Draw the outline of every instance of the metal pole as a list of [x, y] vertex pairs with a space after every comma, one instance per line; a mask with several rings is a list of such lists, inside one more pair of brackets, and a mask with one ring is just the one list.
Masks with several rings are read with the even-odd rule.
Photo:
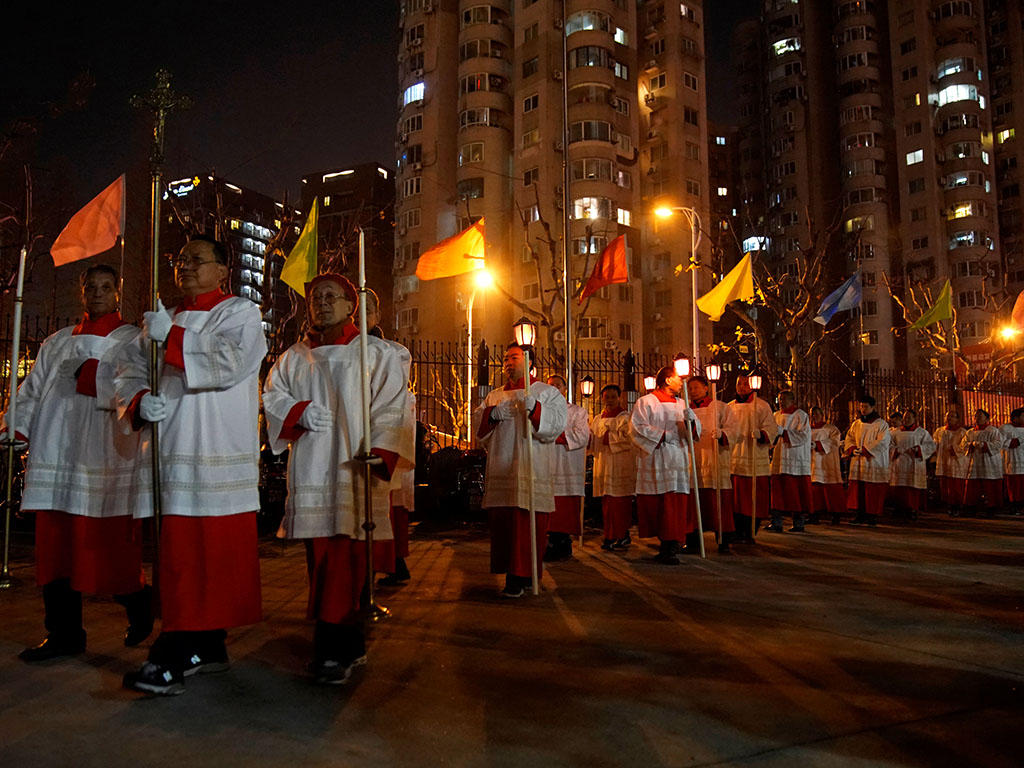
[[[539, 579], [537, 563], [536, 513], [534, 500], [534, 477], [533, 473], [534, 461], [534, 454], [530, 414], [525, 412], [524, 407], [525, 421], [525, 435], [527, 446], [527, 465], [526, 469], [528, 478], [528, 505], [530, 533], [532, 594], [536, 597], [539, 593]], [[525, 370], [524, 375], [524, 395], [529, 398], [530, 390], [530, 355], [528, 349], [523, 348]]]
[[[568, 403], [574, 403], [574, 350], [571, 299], [573, 292], [570, 248], [571, 244], [570, 235], [571, 173], [569, 159], [569, 143], [568, 46], [565, 28], [566, 12], [566, 1], [561, 0], [561, 17], [562, 25], [560, 31], [562, 39], [562, 107], [562, 168], [563, 180], [562, 211], [562, 271], [565, 335], [565, 373]], [[527, 382], [529, 378], [529, 370], [527, 370]]]
[[[698, 472], [697, 470], [691, 423], [685, 417], [685, 410], [684, 411], [684, 420], [691, 470], [691, 474], [693, 483], [692, 488], [696, 511], [697, 527], [699, 538], [700, 554], [702, 558], [706, 557], [700, 506]], [[684, 409], [687, 408], [684, 401]]]
[[13, 494], [15, 446], [15, 434], [18, 376], [20, 360], [21, 328], [23, 304], [24, 279], [28, 247], [24, 244], [20, 250], [13, 319], [12, 345], [8, 370], [9, 396], [6, 416], [7, 436], [5, 443], [7, 454], [6, 492], [4, 506], [4, 537], [2, 571], [0, 571], [0, 590], [12, 587], [14, 583], [9, 566], [10, 531], [12, 508], [14, 503]]
[[360, 452], [364, 462], [364, 528], [367, 552], [366, 557], [367, 603], [364, 616], [374, 623], [391, 615], [388, 609], [377, 604], [375, 600], [373, 553], [373, 531], [375, 527], [372, 506], [372, 467], [368, 460], [372, 449], [371, 440], [370, 405], [371, 396], [366, 311], [367, 292], [365, 274], [365, 231], [360, 227], [358, 238], [359, 257], [358, 272], [360, 350], [361, 356], [362, 423], [363, 431]]
[[467, 447], [471, 447], [472, 437], [471, 423], [472, 419], [472, 384], [473, 362], [473, 310], [476, 294], [476, 288], [474, 288], [469, 301], [467, 312], [467, 367], [465, 401], [465, 430]]
[[[724, 537], [722, 520], [719, 453], [719, 445], [712, 435], [714, 453], [713, 467], [716, 498], [716, 512], [718, 541], [719, 545], [724, 543]], [[718, 419], [719, 421], [717, 401], [717, 386], [716, 382], [711, 382], [712, 400], [712, 404], [715, 408], [714, 417], [715, 429], [719, 429]]]
[[[752, 437], [753, 443], [753, 449], [752, 453], [753, 461], [752, 494], [751, 536], [752, 540], [756, 537], [757, 525], [757, 492], [758, 468], [757, 439]], [[753, 413], [752, 424], [756, 426], [757, 420], [756, 414], [757, 412], [757, 391], [752, 389], [752, 397]], [[749, 434], [753, 433], [753, 425]]]

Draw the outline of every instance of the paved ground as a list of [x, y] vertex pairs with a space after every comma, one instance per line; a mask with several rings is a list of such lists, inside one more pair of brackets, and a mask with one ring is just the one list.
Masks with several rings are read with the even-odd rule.
[[807, 534], [765, 534], [735, 557], [686, 558], [676, 569], [657, 565], [644, 545], [624, 555], [600, 553], [595, 533], [575, 559], [548, 570], [542, 596], [511, 603], [495, 599], [498, 580], [487, 574], [487, 540], [481, 528], [416, 532], [410, 564], [415, 580], [381, 598], [395, 615], [373, 631], [369, 666], [346, 688], [316, 687], [300, 673], [310, 649], [310, 628], [304, 618], [304, 560], [301, 546], [264, 542], [265, 623], [231, 634], [232, 672], [190, 680], [183, 697], [147, 700], [120, 689], [121, 675], [142, 661], [146, 650], [121, 647], [122, 613], [109, 599], [86, 602], [89, 651], [72, 660], [29, 668], [14, 657], [18, 649], [40, 637], [41, 605], [26, 548], [16, 548], [19, 587], [0, 593], [0, 765], [209, 766], [240, 765], [451, 766], [789, 766], [1020, 765], [1024, 666], [1024, 519], [956, 520], [931, 515], [915, 526], [883, 526], [876, 531], [820, 525]]

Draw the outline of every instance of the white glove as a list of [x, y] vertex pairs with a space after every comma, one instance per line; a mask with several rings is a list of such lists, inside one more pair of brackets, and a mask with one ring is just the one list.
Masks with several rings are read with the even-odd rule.
[[522, 400], [525, 409], [528, 414], [532, 413], [537, 403], [537, 399], [532, 395], [524, 396], [523, 402]]
[[69, 378], [77, 378], [77, 372], [86, 361], [86, 358], [80, 358], [76, 357], [66, 359], [61, 362], [58, 367], [58, 373], [60, 377]]
[[[17, 452], [22, 452], [28, 447], [28, 443], [15, 437], [13, 448]], [[0, 433], [0, 443], [5, 449], [8, 438], [7, 431], [5, 430]]]
[[717, 440], [721, 439], [723, 432], [719, 429], [713, 429], [711, 435], [712, 439]]
[[761, 431], [759, 430], [753, 430], [750, 434], [751, 439], [755, 440], [760, 440], [761, 436]]
[[489, 418], [493, 421], [503, 421], [513, 419], [515, 414], [515, 408], [513, 399], [506, 399], [494, 406], [491, 411]]
[[164, 307], [161, 301], [158, 298], [157, 311], [148, 311], [144, 313], [143, 328], [144, 334], [151, 340], [160, 343], [166, 340], [173, 325], [173, 319], [170, 314]]
[[320, 432], [327, 431], [333, 424], [333, 415], [330, 410], [314, 403], [310, 403], [304, 410], [299, 419], [299, 425], [312, 432]]
[[139, 404], [139, 414], [141, 418], [148, 422], [158, 422], [162, 421], [166, 418], [167, 402], [166, 396], [162, 394], [154, 395], [151, 393], [146, 393], [141, 398]]

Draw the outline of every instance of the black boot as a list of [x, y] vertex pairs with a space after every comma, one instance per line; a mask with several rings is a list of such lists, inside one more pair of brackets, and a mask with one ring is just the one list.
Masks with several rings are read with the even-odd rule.
[[684, 554], [699, 554], [701, 545], [700, 534], [696, 531], [692, 531], [686, 535], [685, 542]]
[[601, 546], [601, 549], [607, 551], [612, 551], [615, 540], [611, 539], [604, 539]]
[[114, 596], [115, 602], [125, 607], [128, 621], [128, 625], [124, 635], [124, 646], [129, 647], [135, 647], [142, 643], [152, 632], [154, 621], [152, 613], [152, 587], [147, 584], [141, 589], [132, 593]]
[[678, 542], [673, 540], [662, 541], [660, 545], [658, 554], [654, 558], [656, 562], [668, 565], [678, 565], [680, 562], [676, 554], [678, 550]]
[[793, 525], [790, 529], [791, 532], [805, 532], [805, 526], [804, 515], [800, 513], [794, 513]]
[[18, 657], [27, 662], [39, 662], [62, 656], [78, 654], [84, 652], [86, 644], [86, 634], [82, 626], [82, 604], [81, 593], [71, 588], [69, 579], [58, 579], [43, 586], [43, 593], [45, 616], [44, 625], [48, 633], [46, 638], [36, 646], [24, 649]]
[[773, 510], [771, 513], [771, 523], [766, 527], [765, 531], [778, 532], [783, 532], [784, 528], [782, 522], [782, 514]]
[[718, 554], [731, 554], [730, 543], [734, 534], [731, 532], [723, 532], [718, 545]]

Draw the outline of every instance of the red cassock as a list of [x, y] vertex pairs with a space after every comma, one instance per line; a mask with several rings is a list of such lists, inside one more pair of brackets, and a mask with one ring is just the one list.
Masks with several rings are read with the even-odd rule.
[[851, 510], [858, 510], [871, 515], [881, 515], [889, 487], [888, 483], [876, 483], [857, 480], [850, 480], [847, 492], [847, 507]]
[[550, 515], [548, 532], [555, 533], [562, 533], [577, 536], [582, 535], [581, 520], [581, 511], [582, 497], [576, 496], [555, 496], [555, 510]]
[[682, 541], [688, 533], [696, 530], [696, 513], [689, 494], [669, 492], [659, 495], [637, 495], [638, 534], [641, 538], [656, 537], [663, 541]]
[[812, 501], [812, 511], [817, 512], [826, 512], [830, 514], [841, 514], [846, 508], [845, 490], [842, 484], [830, 483], [831, 484], [812, 483], [811, 487]]
[[628, 536], [632, 521], [633, 497], [619, 497], [606, 495], [601, 498], [604, 532], [604, 539], [609, 540], [620, 540]]
[[107, 594], [128, 594], [143, 588], [145, 581], [142, 566], [141, 521], [128, 516], [93, 518], [50, 510], [37, 510], [35, 536], [37, 585], [43, 586], [58, 579], [70, 579], [71, 588], [79, 592]]
[[[750, 517], [753, 503], [752, 495], [753, 487], [751, 476], [732, 475], [734, 511], [739, 514]], [[769, 476], [759, 475], [757, 479], [757, 518], [770, 518], [770, 495], [771, 489]]]
[[771, 507], [779, 511], [803, 513], [811, 511], [813, 507], [812, 498], [812, 487], [810, 475], [803, 475], [773, 474], [770, 481], [771, 501]]
[[720, 493], [722, 505], [721, 514], [721, 532], [732, 532], [736, 531], [734, 516], [733, 493], [732, 489], [722, 489], [718, 491], [708, 488], [701, 488], [700, 493], [701, 517], [704, 530], [717, 532], [719, 524], [717, 509], [718, 494]]

